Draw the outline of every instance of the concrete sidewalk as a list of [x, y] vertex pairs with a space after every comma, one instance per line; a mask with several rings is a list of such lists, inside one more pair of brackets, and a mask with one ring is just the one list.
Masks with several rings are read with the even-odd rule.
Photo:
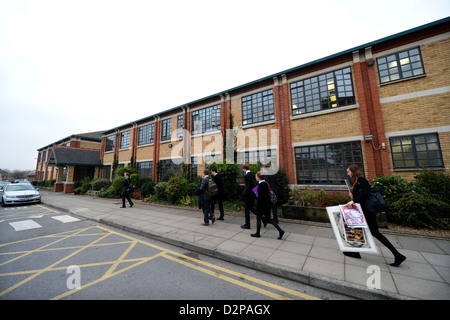
[[[441, 299], [450, 300], [450, 241], [384, 233], [407, 259], [400, 267], [390, 267], [393, 257], [389, 250], [377, 241], [381, 254], [377, 255], [362, 254], [362, 259], [355, 259], [344, 256], [338, 247], [331, 226], [295, 223], [284, 220], [279, 221], [281, 228], [286, 232], [282, 240], [277, 240], [278, 232], [271, 224], [261, 230], [261, 238], [254, 238], [249, 235], [256, 230], [256, 219], [253, 214], [250, 231], [239, 228], [244, 222], [244, 214], [225, 212], [225, 221], [217, 221], [207, 226], [201, 226], [203, 216], [201, 210], [149, 205], [136, 200], [133, 208], [119, 208], [122, 201], [42, 191], [44, 204], [54, 208], [116, 227], [234, 263], [294, 280], [310, 285], [346, 294], [350, 296], [365, 299]], [[381, 289], [368, 289], [366, 283], [372, 273], [368, 273], [367, 268], [373, 264], [381, 269]]]

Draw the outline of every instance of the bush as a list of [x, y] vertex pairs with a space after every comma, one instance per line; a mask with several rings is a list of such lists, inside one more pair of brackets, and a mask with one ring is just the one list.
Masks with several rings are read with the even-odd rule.
[[157, 199], [161, 200], [165, 200], [166, 198], [166, 194], [167, 182], [160, 182], [156, 184], [155, 189], [155, 194], [157, 198]]
[[155, 193], [155, 189], [156, 183], [151, 180], [153, 179], [148, 178], [144, 178], [140, 180], [140, 190], [143, 198], [145, 198], [150, 195], [152, 195]]
[[373, 185], [380, 193], [383, 197], [387, 203], [389, 207], [395, 202], [402, 198], [405, 193], [409, 193], [416, 189], [413, 183], [405, 181], [402, 177], [394, 176], [388, 176], [386, 177], [378, 177], [373, 179]]
[[288, 204], [301, 206], [320, 207], [333, 206], [347, 203], [349, 200], [349, 198], [343, 195], [339, 194], [328, 194], [323, 190], [316, 191], [307, 187], [297, 190], [291, 190]]
[[443, 171], [429, 170], [422, 170], [419, 174], [415, 175], [416, 185], [417, 186], [425, 190], [429, 195], [438, 200], [446, 202], [450, 204], [450, 175]]
[[121, 176], [123, 177], [118, 177], [115, 179], [110, 187], [114, 195], [119, 196], [121, 195], [123, 189], [123, 185], [125, 180], [125, 177]]
[[84, 178], [86, 179], [83, 179], [81, 187], [81, 193], [84, 194], [88, 191], [92, 189], [92, 184], [89, 178]]
[[386, 201], [389, 207], [387, 214], [387, 221], [402, 225], [419, 228], [441, 229], [450, 230], [449, 221], [450, 206], [448, 193], [450, 189], [449, 184], [449, 176], [443, 172], [439, 172], [431, 170], [422, 170], [415, 178], [415, 182], [407, 182], [402, 178], [397, 176], [379, 177], [373, 179], [373, 185], [382, 195]]
[[107, 189], [111, 186], [111, 182], [107, 179], [98, 179], [92, 182], [92, 189], [96, 191], [99, 191]]
[[135, 173], [134, 173], [130, 175], [131, 184], [135, 187], [135, 190], [139, 190], [140, 188], [140, 183], [139, 174]]
[[413, 192], [406, 193], [398, 200], [391, 204], [389, 217], [392, 222], [411, 227], [436, 229], [449, 229], [450, 215], [450, 204], [431, 197], [427, 193]]
[[104, 190], [99, 193], [99, 196], [105, 198], [120, 198], [120, 195], [115, 194], [113, 189], [111, 188]]
[[44, 182], [44, 186], [47, 187], [53, 187], [56, 181], [55, 179], [51, 180], [47, 180]]
[[178, 203], [181, 198], [188, 195], [188, 181], [181, 175], [176, 175], [171, 177], [167, 183], [166, 192], [166, 197], [169, 202], [174, 204]]

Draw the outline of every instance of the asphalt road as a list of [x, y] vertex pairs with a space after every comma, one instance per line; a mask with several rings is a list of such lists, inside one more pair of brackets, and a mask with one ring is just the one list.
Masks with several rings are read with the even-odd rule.
[[264, 301], [273, 299], [282, 300], [349, 299], [348, 297], [267, 274], [193, 252], [120, 230], [49, 208], [43, 205], [0, 208], [0, 300], [11, 300], [24, 299], [35, 300], [62, 299], [85, 300], [109, 300], [113, 299], [150, 300], [253, 300]]

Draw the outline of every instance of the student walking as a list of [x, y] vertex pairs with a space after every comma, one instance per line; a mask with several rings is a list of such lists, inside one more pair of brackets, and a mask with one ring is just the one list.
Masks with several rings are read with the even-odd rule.
[[[356, 165], [350, 165], [347, 169], [347, 173], [352, 182], [352, 192], [349, 192], [349, 195], [352, 200], [346, 204], [351, 208], [354, 203], [359, 203], [365, 215], [371, 234], [390, 250], [394, 256], [395, 261], [389, 265], [396, 267], [399, 267], [402, 262], [406, 260], [406, 257], [399, 253], [389, 240], [379, 232], [375, 214], [370, 214], [366, 202], [370, 192], [370, 183], [362, 175], [360, 168]], [[361, 258], [360, 253], [354, 253], [344, 252], [344, 255], [355, 258]]]
[[204, 222], [200, 225], [206, 226], [210, 225], [209, 224], [209, 220], [211, 220], [213, 224], [215, 222], [215, 218], [212, 212], [211, 211], [211, 199], [208, 193], [209, 180], [211, 179], [209, 176], [209, 171], [210, 170], [207, 169], [203, 170], [203, 179], [201, 183], [200, 187], [198, 191], [199, 193], [199, 197], [202, 197], [203, 203], [203, 208]]
[[278, 240], [279, 239], [281, 240], [285, 232], [279, 227], [278, 223], [273, 220], [270, 216], [270, 209], [272, 204], [270, 199], [269, 186], [265, 180], [266, 176], [261, 174], [260, 170], [256, 175], [256, 179], [258, 182], [257, 209], [257, 232], [250, 235], [253, 237], [260, 237], [261, 222], [264, 217], [266, 222], [271, 223], [278, 230], [279, 234]]
[[[266, 175], [265, 181], [269, 184], [269, 186], [273, 192], [274, 192], [277, 197], [278, 201], [279, 200], [283, 198], [283, 192], [281, 188], [280, 189], [277, 183], [276, 176], [272, 174], [273, 175]], [[277, 208], [277, 204], [275, 203], [271, 203], [272, 214], [272, 218], [274, 222], [278, 223]]]
[[122, 197], [122, 206], [119, 208], [126, 208], [125, 203], [125, 198], [127, 199], [130, 205], [130, 207], [133, 207], [133, 202], [131, 201], [130, 194], [133, 191], [134, 187], [131, 183], [131, 181], [130, 176], [128, 172], [125, 172], [124, 175], [125, 178], [123, 186]]
[[250, 229], [250, 212], [256, 214], [254, 207], [255, 194], [252, 189], [257, 185], [254, 174], [249, 170], [249, 165], [244, 163], [243, 167], [245, 187], [243, 194], [244, 200], [244, 207], [245, 221], [244, 225], [241, 225], [241, 228], [246, 229]]
[[214, 216], [214, 212], [216, 201], [218, 205], [220, 213], [218, 220], [224, 220], [224, 212], [223, 205], [224, 189], [223, 180], [221, 175], [217, 173], [217, 169], [215, 168], [211, 168], [212, 179], [213, 179], [216, 184], [218, 188], [218, 194], [211, 199], [211, 211]]

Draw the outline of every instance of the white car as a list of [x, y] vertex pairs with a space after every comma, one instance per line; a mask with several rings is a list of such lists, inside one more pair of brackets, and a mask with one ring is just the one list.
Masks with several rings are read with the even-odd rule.
[[35, 187], [28, 183], [10, 183], [2, 187], [1, 198], [0, 202], [1, 206], [4, 206], [12, 204], [35, 203], [41, 203], [41, 195], [38, 190], [34, 188]]

